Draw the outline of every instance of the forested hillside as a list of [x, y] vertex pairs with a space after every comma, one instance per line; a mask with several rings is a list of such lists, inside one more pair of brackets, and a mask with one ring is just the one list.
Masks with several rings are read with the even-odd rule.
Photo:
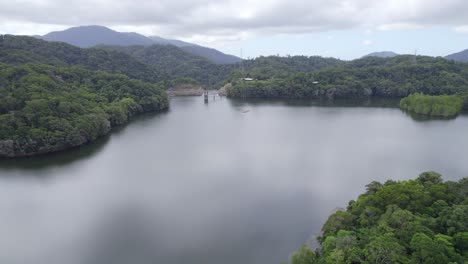
[[144, 63], [165, 71], [171, 79], [181, 78], [191, 78], [198, 81], [204, 85], [213, 88], [219, 88], [230, 75], [233, 69], [237, 67], [233, 65], [226, 65], [216, 64], [202, 57], [191, 54], [179, 48], [172, 45], [152, 45], [150, 46], [130, 46], [126, 47], [118, 46], [98, 46], [101, 48], [110, 51], [118, 52], [127, 54], [136, 59]]
[[319, 239], [322, 248], [315, 252], [304, 246], [291, 257], [291, 264], [362, 263], [376, 264], [389, 263], [420, 263], [430, 264], [453, 263], [467, 263], [468, 256], [468, 177], [456, 182], [449, 181], [443, 182], [440, 174], [433, 172], [422, 173], [416, 180], [397, 182], [389, 180], [383, 184], [378, 182], [373, 182], [367, 185], [367, 192], [363, 194], [355, 201], [350, 201], [346, 211], [339, 211], [330, 216], [322, 228], [322, 235]]
[[188, 45], [184, 46], [181, 46], [181, 49], [194, 55], [200, 56], [207, 59], [212, 62], [218, 64], [233, 64], [238, 63], [242, 60], [240, 58], [232, 55], [226, 54], [223, 53], [215, 49], [204, 47], [197, 45]]
[[248, 77], [260, 80], [281, 79], [286, 78], [298, 73], [309, 73], [328, 68], [336, 67], [344, 64], [346, 62], [332, 58], [327, 58], [316, 56], [289, 56], [285, 57], [277, 56], [268, 56], [266, 57], [262, 56], [255, 59], [245, 60], [242, 65], [238, 65], [234, 70], [232, 75], [232, 79], [237, 79], [241, 77]]
[[[270, 78], [268, 74], [262, 75], [255, 73], [266, 67], [253, 67], [248, 69], [248, 73], [258, 80], [246, 82], [237, 81], [228, 91], [228, 96], [234, 97], [295, 98], [339, 98], [380, 97], [403, 97], [416, 92], [432, 95], [453, 94], [468, 90], [468, 64], [454, 62], [441, 58], [405, 56], [398, 56], [393, 58], [368, 57], [348, 62], [337, 62], [335, 66], [324, 67], [310, 73], [301, 73], [297, 70], [290, 72], [285, 71], [283, 75], [274, 75]], [[274, 69], [269, 71], [275, 73]]]
[[299, 73], [310, 73], [318, 70], [332, 67], [344, 64], [344, 62], [336, 59], [330, 58], [300, 56], [286, 57], [273, 56], [261, 57], [251, 60], [246, 60], [241, 64], [216, 64], [202, 57], [191, 54], [186, 52], [182, 49], [171, 45], [154, 45], [150, 46], [131, 46], [127, 47], [115, 46], [98, 46], [107, 50], [122, 52], [127, 54], [140, 61], [166, 71], [171, 79], [180, 78], [192, 78], [211, 88], [219, 88], [226, 82], [238, 80], [243, 77], [250, 77], [258, 79], [284, 78]]
[[48, 153], [74, 147], [92, 141], [108, 133], [113, 126], [124, 124], [134, 115], [142, 112], [159, 111], [168, 108], [168, 99], [166, 94], [163, 90], [152, 84], [130, 79], [124, 75], [111, 74], [100, 71], [92, 71], [75, 67], [56, 67], [39, 64], [28, 64], [15, 66], [0, 63], [0, 157], [17, 157]]
[[28, 63], [37, 63], [58, 66], [78, 66], [93, 70], [100, 70], [115, 73], [124, 74], [131, 78], [153, 83], [157, 83], [168, 78], [167, 74], [161, 69], [147, 65], [128, 55], [120, 52], [94, 48], [86, 49], [79, 48], [65, 43], [55, 42], [49, 42], [31, 37], [23, 36], [4, 35], [0, 40], [0, 62], [17, 65]]

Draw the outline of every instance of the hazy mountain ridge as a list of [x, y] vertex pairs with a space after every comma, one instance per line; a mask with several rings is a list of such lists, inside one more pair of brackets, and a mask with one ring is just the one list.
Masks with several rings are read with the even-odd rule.
[[448, 59], [461, 62], [468, 62], [468, 49], [460, 52], [454, 53], [446, 56], [445, 58]]
[[[460, 62], [468, 62], [468, 49], [445, 56], [443, 58]], [[391, 58], [402, 55], [404, 54], [400, 54], [390, 51], [382, 51], [380, 52], [374, 52], [364, 56], [361, 58], [372, 57], [387, 58]], [[432, 57], [439, 57], [437, 56], [429, 56]]]
[[[240, 58], [233, 55], [226, 54], [214, 49], [183, 41], [174, 39], [168, 39], [157, 36], [146, 36], [133, 32], [118, 32], [103, 26], [93, 25], [91, 26], [84, 26], [74, 27], [61, 31], [51, 32], [43, 36], [33, 36], [49, 41], [59, 41], [83, 48], [93, 47], [98, 45], [115, 46], [149, 46], [155, 44], [168, 45], [172, 45], [177, 47], [188, 53], [205, 58], [216, 64], [232, 64], [240, 62]], [[468, 49], [463, 51], [445, 56], [444, 58], [462, 62], [468, 62]], [[390, 58], [401, 55], [392, 51], [381, 51], [368, 54], [362, 57], [369, 57]]]
[[51, 32], [43, 36], [34, 36], [49, 41], [59, 41], [83, 48], [87, 48], [99, 45], [120, 46], [132, 46], [136, 45], [143, 46], [148, 46], [155, 44], [173, 45], [179, 47], [192, 54], [204, 57], [217, 64], [230, 64], [239, 62], [241, 58], [231, 55], [225, 54], [217, 50], [178, 40], [164, 38], [156, 36], [147, 37], [138, 33], [130, 32], [118, 32], [103, 26], [92, 25], [94, 26], [84, 26], [74, 27], [61, 31]]
[[153, 44], [153, 41], [140, 34], [134, 33], [123, 33], [117, 32], [102, 26], [82, 26], [80, 27], [75, 27], [62, 31], [57, 31], [49, 33], [41, 37], [43, 39], [49, 41], [59, 41], [83, 48], [89, 48], [100, 44], [115, 45], [125, 46], [132, 45], [149, 45]]
[[201, 46], [195, 44], [173, 39], [165, 39], [158, 36], [152, 36], [148, 38], [154, 40], [155, 44], [170, 45], [174, 45], [191, 54], [203, 57], [217, 64], [232, 64], [240, 62], [241, 60], [240, 58], [235, 56], [223, 53], [215, 49]]
[[155, 44], [169, 45], [173, 45], [178, 47], [191, 46], [197, 46], [196, 44], [185, 42], [180, 40], [172, 39], [168, 39], [157, 36], [151, 36], [147, 38], [151, 39]]
[[383, 51], [379, 52], [374, 52], [364, 56], [362, 57], [374, 57], [389, 58], [397, 56], [401, 55], [400, 54], [390, 51]]

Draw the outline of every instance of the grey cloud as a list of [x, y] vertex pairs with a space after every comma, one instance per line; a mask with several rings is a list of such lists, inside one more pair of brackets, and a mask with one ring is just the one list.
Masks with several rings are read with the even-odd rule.
[[463, 11], [468, 9], [468, 1], [460, 0], [354, 0], [237, 0], [160, 0], [156, 1], [148, 0], [135, 1], [129, 0], [90, 0], [74, 1], [52, 0], [34, 0], [10, 1], [0, 0], [0, 25], [12, 22], [57, 25], [75, 25], [98, 24], [114, 27], [119, 26], [140, 27], [152, 30], [167, 36], [188, 37], [196, 35], [224, 36], [241, 32], [251, 32], [268, 34], [289, 33], [298, 33], [366, 27], [378, 28], [384, 25], [401, 24], [429, 26], [436, 25], [460, 26], [468, 24], [468, 18]]

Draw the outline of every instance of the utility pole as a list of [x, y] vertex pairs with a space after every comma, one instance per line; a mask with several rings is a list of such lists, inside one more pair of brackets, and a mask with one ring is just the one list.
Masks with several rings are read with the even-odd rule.
[[417, 64], [417, 50], [416, 48], [414, 55], [412, 62], [413, 60], [413, 64]]
[[242, 76], [243, 79], [245, 77], [243, 64], [243, 50], [242, 47], [240, 52], [241, 54], [240, 68]]

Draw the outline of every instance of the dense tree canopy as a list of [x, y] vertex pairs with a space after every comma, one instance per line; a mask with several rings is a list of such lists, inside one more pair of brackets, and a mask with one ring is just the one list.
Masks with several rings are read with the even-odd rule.
[[152, 111], [159, 111], [168, 108], [168, 99], [166, 94], [160, 87], [170, 81], [164, 70], [147, 65], [124, 53], [96, 48], [83, 49], [59, 42], [49, 42], [30, 37], [6, 35], [0, 38], [0, 157], [13, 157], [40, 154], [66, 149], [92, 141], [108, 133], [111, 127], [124, 124], [135, 114]]
[[[404, 97], [413, 93], [421, 93], [432, 95], [454, 94], [468, 90], [468, 64], [449, 61], [442, 58], [418, 57], [416, 61], [414, 56], [398, 56], [393, 58], [385, 58], [369, 57], [348, 62], [337, 62], [335, 66], [331, 65], [309, 71], [295, 71], [289, 74], [285, 73], [284, 76], [273, 75], [269, 78], [265, 77], [260, 78], [253, 74], [255, 81], [236, 81], [228, 91], [228, 96], [235, 97], [292, 98], [341, 98], [378, 97]], [[248, 74], [255, 72], [253, 67]]]
[[339, 211], [330, 216], [322, 229], [322, 235], [319, 239], [322, 248], [316, 252], [304, 246], [291, 257], [291, 264], [335, 263], [367, 263], [371, 264], [392, 263], [466, 263], [468, 256], [468, 177], [456, 182], [449, 181], [443, 182], [440, 174], [433, 172], [422, 173], [416, 180], [411, 180], [398, 182], [388, 181], [383, 184], [377, 182], [373, 182], [367, 186], [367, 192], [363, 194], [355, 201], [351, 201], [346, 211]]
[[[206, 59], [189, 53], [177, 47], [169, 45], [137, 46], [122, 47], [102, 46], [97, 48], [83, 49], [59, 42], [48, 42], [30, 37], [7, 35], [0, 39], [0, 62], [11, 64], [38, 63], [59, 66], [78, 66], [93, 70], [101, 70], [113, 73], [125, 74], [131, 78], [153, 83], [181, 78], [191, 78], [210, 88], [220, 88], [226, 81], [234, 84], [227, 94], [233, 97], [242, 97], [325, 98], [376, 97], [404, 97], [413, 93], [421, 93], [429, 95], [441, 95], [457, 93], [468, 89], [468, 64], [456, 62], [440, 58], [407, 55], [390, 58], [368, 57], [351, 61], [346, 61], [330, 58], [299, 56], [271, 56], [245, 60], [241, 63], [228, 65], [215, 64]], [[257, 80], [250, 82], [238, 82], [242, 77], [249, 77]]]
[[52, 152], [80, 145], [93, 140], [108, 133], [111, 127], [126, 123], [130, 117], [138, 113], [162, 110], [168, 108], [168, 99], [166, 94], [163, 90], [152, 84], [130, 79], [124, 75], [111, 74], [100, 71], [92, 71], [80, 68], [60, 67], [55, 67], [38, 64], [25, 64], [18, 67], [0, 63], [0, 156], [24, 156]]
[[19, 65], [27, 63], [37, 63], [63, 67], [66, 66], [79, 66], [91, 70], [97, 70], [106, 71], [110, 73], [124, 74], [133, 79], [138, 79], [147, 82], [156, 83], [168, 79], [167, 73], [161, 68], [152, 67], [126, 54], [120, 52], [94, 48], [84, 49], [60, 42], [49, 42], [31, 37], [21, 36], [6, 35], [0, 38], [0, 62], [8, 64]]
[[328, 68], [337, 67], [345, 64], [346, 62], [331, 58], [325, 58], [317, 56], [288, 56], [284, 57], [278, 56], [262, 56], [257, 58], [243, 61], [242, 65], [238, 65], [233, 71], [230, 79], [235, 80], [244, 77], [249, 77], [258, 80], [263, 80], [282, 79], [287, 78], [299, 73], [309, 73]]
[[115, 46], [100, 46], [107, 50], [123, 52], [145, 63], [164, 70], [171, 78], [188, 77], [194, 79], [211, 88], [218, 88], [224, 84], [224, 82], [238, 79], [242, 77], [251, 77], [257, 79], [264, 80], [272, 78], [283, 78], [299, 72], [309, 73], [321, 69], [342, 64], [343, 62], [339, 60], [330, 58], [300, 56], [286, 57], [275, 56], [261, 57], [250, 60], [246, 60], [241, 63], [226, 65], [216, 64], [204, 58], [186, 52], [182, 49], [171, 45], [154, 45], [150, 46], [131, 46], [127, 47]]
[[100, 46], [100, 48], [111, 51], [125, 53], [142, 62], [166, 72], [170, 79], [183, 78], [190, 78], [196, 80], [206, 86], [212, 88], [220, 87], [228, 77], [235, 66], [231, 65], [223, 65], [214, 63], [205, 58], [188, 53], [178, 47], [170, 45], [154, 45], [150, 46], [129, 46], [125, 47], [121, 46]]
[[464, 104], [464, 100], [460, 96], [456, 95], [445, 95], [433, 96], [416, 93], [404, 98], [400, 101], [400, 107], [404, 110], [418, 114], [433, 116], [438, 117], [452, 117], [458, 115], [461, 111]]

